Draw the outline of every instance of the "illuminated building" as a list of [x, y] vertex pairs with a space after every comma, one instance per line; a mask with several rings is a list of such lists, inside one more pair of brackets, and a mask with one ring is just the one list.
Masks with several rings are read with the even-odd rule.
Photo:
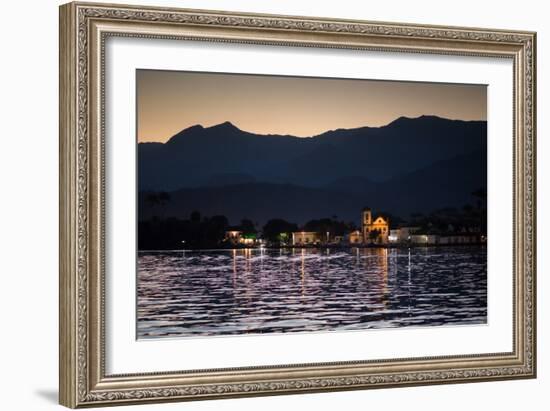
[[389, 243], [404, 243], [411, 242], [412, 236], [416, 234], [420, 229], [420, 227], [401, 227], [399, 228], [390, 230], [390, 233], [388, 239]]
[[232, 230], [230, 231], [226, 231], [225, 236], [225, 241], [226, 241], [234, 245], [237, 245], [242, 243], [243, 237], [242, 235], [242, 231], [236, 230]]
[[[364, 208], [362, 214], [362, 228], [363, 242], [366, 244], [370, 243], [381, 244], [387, 244], [389, 235], [389, 220], [381, 216], [373, 218], [371, 210], [368, 208]], [[377, 231], [378, 235], [376, 236], [371, 233]]]
[[316, 232], [301, 231], [299, 232], [292, 232], [292, 245], [312, 245], [321, 243], [322, 239], [320, 234]]
[[349, 243], [352, 244], [362, 244], [363, 242], [363, 236], [360, 230], [355, 230], [349, 234]]

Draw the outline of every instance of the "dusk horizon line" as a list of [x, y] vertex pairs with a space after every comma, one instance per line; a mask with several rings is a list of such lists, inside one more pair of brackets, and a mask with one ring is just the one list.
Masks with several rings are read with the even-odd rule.
[[404, 115], [397, 117], [386, 124], [378, 126], [373, 126], [365, 125], [347, 128], [337, 128], [329, 129], [317, 134], [309, 136], [298, 136], [291, 134], [285, 134], [271, 133], [267, 134], [244, 130], [238, 126], [233, 121], [228, 120], [206, 127], [199, 123], [184, 128], [166, 139], [164, 142], [151, 140], [149, 141], [138, 141], [138, 144], [166, 144], [176, 137], [188, 130], [197, 128], [207, 130], [224, 126], [232, 127], [242, 132], [259, 136], [266, 136], [264, 137], [274, 136], [287, 137], [299, 139], [311, 139], [316, 138], [331, 132], [353, 130], [365, 128], [378, 129], [390, 126], [392, 124], [402, 119], [413, 120], [424, 118], [433, 118], [451, 121], [470, 122], [482, 122], [487, 123], [487, 120], [468, 120], [456, 118], [452, 118], [444, 117], [433, 114], [423, 114], [415, 117], [411, 117]]

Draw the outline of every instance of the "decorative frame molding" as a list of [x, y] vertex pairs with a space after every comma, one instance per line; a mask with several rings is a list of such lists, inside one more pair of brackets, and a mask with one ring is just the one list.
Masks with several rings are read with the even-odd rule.
[[[60, 403], [69, 407], [95, 406], [176, 400], [192, 400], [243, 396], [481, 381], [518, 378], [534, 378], [536, 374], [536, 212], [535, 139], [536, 33], [509, 31], [266, 15], [84, 3], [70, 3], [60, 7]], [[243, 368], [131, 375], [106, 375], [104, 364], [104, 146], [104, 43], [108, 36], [120, 36], [295, 46], [339, 48], [433, 54], [472, 55], [513, 59], [514, 65], [514, 322], [514, 352], [476, 355]]]

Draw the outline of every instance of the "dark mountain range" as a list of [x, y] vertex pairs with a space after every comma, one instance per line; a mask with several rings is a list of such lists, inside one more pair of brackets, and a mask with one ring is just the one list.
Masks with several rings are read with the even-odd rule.
[[402, 117], [383, 127], [368, 127], [334, 130], [309, 138], [301, 138], [290, 136], [260, 135], [243, 131], [228, 122], [207, 128], [198, 125], [182, 130], [165, 143], [139, 143], [138, 151], [139, 190], [168, 191], [217, 185], [221, 186], [256, 183], [283, 184], [321, 189], [342, 179], [357, 178], [372, 182], [379, 182], [403, 176], [436, 163], [475, 151], [486, 151], [486, 122], [449, 120], [431, 116], [423, 116], [414, 119]]
[[309, 187], [287, 184], [260, 182], [180, 189], [170, 193], [171, 200], [163, 205], [152, 206], [146, 202], [147, 192], [140, 193], [139, 206], [141, 219], [146, 219], [154, 215], [170, 216], [188, 218], [192, 210], [199, 210], [204, 215], [226, 215], [232, 223], [237, 223], [244, 218], [248, 218], [262, 225], [270, 218], [281, 218], [300, 224], [316, 218], [331, 217], [336, 214], [340, 220], [358, 222], [361, 210], [364, 205], [405, 217], [414, 212], [427, 212], [446, 207], [460, 207], [466, 204], [475, 204], [471, 192], [486, 185], [487, 174], [486, 167], [486, 150], [477, 150], [473, 152], [459, 155], [447, 160], [442, 160], [416, 171], [399, 175], [383, 182], [374, 182], [364, 177], [358, 176], [335, 179], [322, 187]]
[[355, 216], [358, 205], [363, 203], [361, 197], [350, 194], [342, 194], [328, 190], [286, 184], [266, 183], [250, 183], [226, 186], [193, 188], [183, 189], [170, 193], [171, 200], [164, 205], [150, 207], [146, 200], [148, 192], [142, 192], [139, 199], [140, 219], [144, 220], [154, 215], [166, 217], [174, 217], [187, 218], [193, 210], [199, 210], [203, 216], [225, 215], [232, 224], [236, 224], [246, 217], [261, 226], [268, 220], [274, 218], [282, 218], [290, 221], [303, 223], [311, 219], [334, 215], [339, 212], [338, 216], [342, 218]]

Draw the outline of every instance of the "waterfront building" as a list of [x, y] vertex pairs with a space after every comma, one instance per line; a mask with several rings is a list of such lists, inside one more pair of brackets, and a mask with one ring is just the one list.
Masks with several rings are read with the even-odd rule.
[[239, 230], [229, 230], [225, 232], [224, 241], [232, 245], [239, 245], [252, 246], [261, 243], [261, 240], [258, 240], [255, 234], [246, 234]]
[[482, 242], [485, 242], [485, 237], [481, 236], [477, 234], [468, 234], [464, 234], [452, 235], [445, 235], [439, 236], [438, 243], [439, 244], [474, 244]]
[[388, 236], [388, 242], [392, 244], [399, 243], [400, 241], [400, 229], [390, 229], [390, 232]]
[[[362, 214], [362, 229], [363, 243], [366, 244], [372, 243], [381, 244], [387, 244], [390, 232], [389, 227], [389, 219], [385, 218], [381, 216], [374, 218], [370, 209], [368, 208], [364, 208]], [[378, 234], [374, 239], [371, 233], [377, 230]]]
[[255, 234], [243, 234], [240, 241], [240, 244], [251, 246], [260, 243]]
[[411, 242], [412, 236], [418, 232], [420, 228], [418, 227], [409, 227], [405, 226], [399, 228], [390, 230], [390, 233], [388, 237], [388, 242], [396, 244], [397, 243], [401, 244], [404, 243]]
[[225, 232], [225, 241], [233, 245], [236, 245], [241, 244], [242, 240], [243, 240], [242, 231], [236, 230], [230, 230]]
[[439, 243], [439, 236], [437, 235], [429, 234], [431, 235], [423, 234], [412, 234], [414, 235], [410, 235], [410, 242], [411, 244], [422, 245], [434, 245]]
[[447, 234], [443, 235], [427, 234], [415, 234], [411, 235], [409, 240], [410, 244], [421, 245], [450, 245], [473, 244], [477, 244], [486, 241], [484, 236], [481, 236], [477, 234], [469, 233], [463, 234]]
[[305, 245], [313, 245], [322, 243], [322, 235], [316, 232], [301, 231], [299, 232], [292, 232], [292, 245], [298, 246]]
[[363, 242], [363, 236], [361, 231], [359, 230], [354, 230], [356, 231], [352, 231], [349, 235], [349, 243], [352, 244], [362, 244]]

